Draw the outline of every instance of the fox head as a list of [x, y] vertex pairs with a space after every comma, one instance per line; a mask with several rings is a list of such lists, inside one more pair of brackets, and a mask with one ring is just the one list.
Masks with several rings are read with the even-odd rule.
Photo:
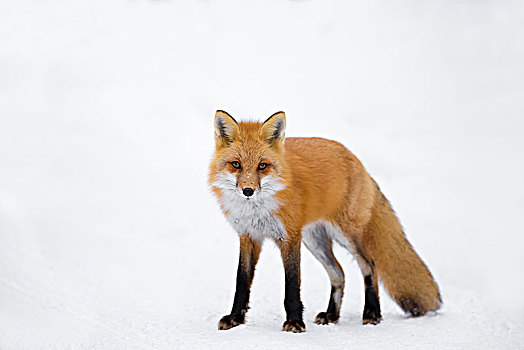
[[219, 191], [220, 195], [225, 196], [232, 201], [242, 200], [256, 202], [262, 201], [264, 198], [271, 197], [277, 192], [284, 188], [284, 161], [283, 154], [284, 148], [285, 116], [284, 112], [276, 112], [263, 123], [255, 122], [238, 122], [226, 112], [218, 110], [215, 116], [215, 134], [216, 152], [210, 168], [210, 183], [214, 191]]

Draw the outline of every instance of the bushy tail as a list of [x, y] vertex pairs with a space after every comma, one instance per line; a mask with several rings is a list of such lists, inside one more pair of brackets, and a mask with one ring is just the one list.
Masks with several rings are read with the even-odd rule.
[[372, 219], [369, 224], [364, 240], [364, 248], [372, 258], [375, 264], [375, 269], [389, 294], [405, 312], [409, 312], [414, 316], [420, 316], [429, 311], [437, 310], [440, 306], [442, 301], [438, 287], [431, 273], [406, 238], [402, 228], [389, 202], [378, 189], [377, 197], [372, 214]]

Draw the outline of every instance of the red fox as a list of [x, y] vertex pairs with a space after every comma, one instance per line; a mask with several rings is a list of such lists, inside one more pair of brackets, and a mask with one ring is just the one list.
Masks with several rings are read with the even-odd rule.
[[280, 249], [285, 272], [285, 292], [284, 305], [287, 317], [283, 325], [283, 331], [304, 332], [303, 307], [300, 297], [300, 259], [301, 242], [320, 262], [328, 273], [332, 286], [327, 310], [318, 314], [315, 320], [317, 324], [338, 323], [344, 285], [344, 273], [333, 253], [332, 246], [336, 242], [346, 248], [355, 256], [364, 278], [365, 290], [365, 301], [362, 324], [378, 324], [382, 319], [378, 293], [378, 277], [382, 281], [389, 294], [405, 312], [417, 317], [438, 309], [441, 304], [439, 289], [429, 270], [408, 241], [390, 204], [358, 159], [340, 143], [322, 138], [285, 138], [286, 119], [283, 112], [275, 113], [264, 122], [238, 122], [228, 113], [218, 110], [214, 118], [216, 151], [210, 165], [209, 183], [227, 219], [240, 236], [240, 252], [233, 306], [230, 314], [223, 317], [217, 325], [221, 331], [244, 323], [249, 301], [250, 290], [263, 239], [272, 239]]

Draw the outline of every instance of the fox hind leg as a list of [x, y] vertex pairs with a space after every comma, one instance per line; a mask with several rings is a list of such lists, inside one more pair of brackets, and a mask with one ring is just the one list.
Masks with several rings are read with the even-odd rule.
[[363, 314], [363, 324], [370, 324], [377, 325], [382, 319], [378, 291], [378, 279], [373, 260], [370, 260], [358, 245], [356, 248], [356, 258], [364, 278], [365, 292], [365, 302]]
[[315, 323], [320, 324], [337, 323], [340, 315], [340, 310], [344, 286], [344, 273], [333, 253], [332, 246], [332, 239], [328, 232], [328, 227], [321, 223], [317, 223], [305, 228], [303, 232], [303, 241], [305, 245], [317, 260], [322, 264], [329, 276], [331, 284], [331, 291], [328, 306], [326, 312], [321, 312], [316, 316]]

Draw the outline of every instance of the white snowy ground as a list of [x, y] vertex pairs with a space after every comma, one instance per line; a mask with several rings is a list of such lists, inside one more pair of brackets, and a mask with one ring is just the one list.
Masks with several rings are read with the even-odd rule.
[[[463, 349], [524, 348], [523, 214], [524, 8], [522, 1], [220, 1], [87, 1], [0, 1], [0, 349], [295, 349], [384, 348]], [[435, 315], [417, 319], [407, 317], [382, 293], [384, 322], [377, 326], [362, 326], [363, 285], [355, 263], [347, 251], [336, 250], [348, 276], [340, 324], [317, 327], [311, 320], [327, 306], [329, 282], [321, 266], [304, 250], [302, 288], [307, 334], [289, 334], [280, 331], [283, 320], [283, 272], [276, 247], [266, 244], [256, 273], [247, 324], [228, 331], [217, 332], [216, 323], [231, 308], [238, 247], [236, 235], [223, 218], [206, 185], [207, 166], [213, 150], [212, 118], [218, 107], [238, 117], [264, 119], [277, 110], [287, 111], [289, 136], [320, 136], [340, 140], [360, 158], [394, 205], [410, 239], [439, 282], [445, 306]]]

